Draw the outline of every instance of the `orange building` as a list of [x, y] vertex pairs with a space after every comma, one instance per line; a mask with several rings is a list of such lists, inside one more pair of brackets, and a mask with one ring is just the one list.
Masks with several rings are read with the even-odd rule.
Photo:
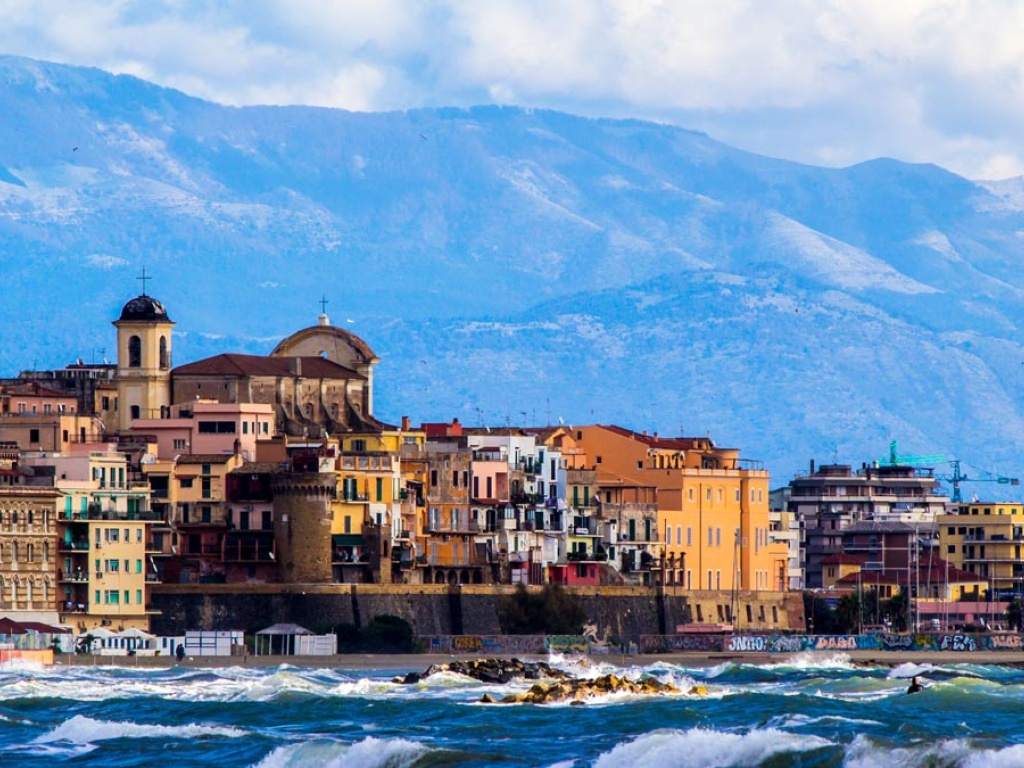
[[738, 449], [719, 448], [710, 438], [661, 438], [613, 426], [597, 425], [578, 428], [576, 437], [599, 472], [634, 478], [657, 489], [657, 500], [661, 583], [696, 590], [785, 590], [786, 548], [769, 542], [769, 473], [757, 463], [740, 459]]

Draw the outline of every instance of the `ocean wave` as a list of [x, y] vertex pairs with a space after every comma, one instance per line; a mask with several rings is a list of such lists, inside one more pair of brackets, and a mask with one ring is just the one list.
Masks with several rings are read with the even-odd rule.
[[898, 747], [878, 742], [863, 735], [858, 735], [847, 748], [843, 768], [915, 768], [919, 766], [933, 768], [1024, 768], [1024, 745], [1017, 744], [1002, 748], [987, 748], [975, 746], [967, 739], [955, 739], [920, 743], [905, 747]]
[[857, 718], [851, 718], [839, 715], [812, 716], [798, 713], [796, 714], [776, 716], [767, 721], [769, 726], [775, 728], [802, 728], [824, 723], [837, 723], [855, 725], [883, 727], [883, 723], [876, 720]]
[[832, 742], [816, 736], [794, 734], [774, 729], [755, 730], [742, 734], [696, 728], [685, 731], [660, 730], [645, 734], [632, 741], [618, 745], [608, 752], [601, 755], [594, 764], [594, 768], [632, 768], [639, 765], [656, 765], [660, 768], [706, 768], [710, 766], [755, 766], [776, 755], [794, 752], [805, 752], [832, 746]]
[[297, 768], [315, 765], [319, 768], [409, 768], [432, 750], [420, 743], [398, 738], [388, 739], [369, 738], [351, 745], [330, 741], [316, 741], [279, 747], [268, 754], [253, 768]]
[[89, 744], [105, 740], [127, 738], [191, 739], [213, 736], [240, 737], [247, 735], [247, 731], [232, 727], [191, 724], [175, 726], [156, 725], [96, 720], [82, 715], [76, 715], [49, 732], [40, 736], [32, 741], [36, 744], [47, 744], [57, 742], [68, 742], [78, 744]]

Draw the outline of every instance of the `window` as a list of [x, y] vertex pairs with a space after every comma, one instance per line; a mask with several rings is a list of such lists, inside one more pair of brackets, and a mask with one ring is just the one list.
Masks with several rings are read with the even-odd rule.
[[173, 439], [173, 449], [177, 451], [182, 451], [186, 449], [187, 445], [187, 441], [183, 439]]
[[130, 417], [132, 420], [141, 418], [141, 409], [139, 405], [132, 405], [130, 408]]
[[141, 359], [142, 351], [141, 340], [139, 336], [134, 335], [129, 338], [128, 347], [128, 366], [132, 368], [137, 368], [141, 367]]
[[40, 443], [40, 430], [36, 428], [31, 428], [29, 431], [29, 443]]
[[110, 400], [109, 396], [103, 396], [101, 399], [101, 409], [105, 411], [110, 409]]
[[719, 527], [717, 528], [716, 529], [716, 546], [721, 546], [721, 528]]
[[237, 430], [237, 424], [233, 421], [200, 421], [198, 424], [198, 432], [202, 434], [236, 434]]
[[170, 358], [167, 339], [165, 336], [161, 336], [159, 342], [159, 368], [166, 371], [170, 366]]
[[212, 486], [210, 477], [201, 477], [201, 490], [202, 498], [207, 499], [212, 498]]
[[180, 478], [180, 487], [184, 489], [193, 487], [193, 478]]
[[688, 493], [689, 501], [694, 501], [695, 497], [694, 490], [693, 488], [689, 488]]
[[[709, 547], [713, 545], [713, 527], [709, 526], [707, 529], [707, 533], [708, 545]], [[710, 580], [709, 583], [710, 585]]]
[[687, 526], [686, 533], [686, 546], [692, 546], [692, 528]]
[[739, 489], [735, 489], [735, 502], [738, 503], [741, 501], [741, 493]]

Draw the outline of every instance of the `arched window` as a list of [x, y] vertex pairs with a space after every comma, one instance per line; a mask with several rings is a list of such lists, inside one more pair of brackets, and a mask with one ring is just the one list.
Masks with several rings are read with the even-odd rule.
[[129, 359], [128, 363], [129, 367], [136, 368], [141, 367], [142, 346], [140, 337], [136, 336], [132, 336], [129, 340], [128, 345], [128, 351]]
[[18, 551], [19, 549], [17, 541], [11, 543], [11, 564], [17, 563], [18, 559]]
[[13, 525], [17, 525], [18, 523], [18, 514], [17, 510], [14, 510], [11, 514], [11, 524]]
[[30, 543], [26, 545], [26, 562], [31, 563], [34, 561], [34, 544]]
[[163, 370], [170, 368], [170, 358], [167, 339], [165, 336], [161, 336], [159, 342], [159, 367]]
[[49, 542], [43, 542], [43, 561], [48, 562], [50, 558], [50, 546]]
[[27, 521], [29, 525], [33, 525], [34, 521], [34, 511], [29, 509], [28, 514], [28, 521]]

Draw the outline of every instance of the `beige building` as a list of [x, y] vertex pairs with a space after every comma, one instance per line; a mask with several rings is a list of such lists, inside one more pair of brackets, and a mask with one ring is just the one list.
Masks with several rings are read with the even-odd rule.
[[1024, 593], [1024, 504], [1009, 502], [978, 502], [966, 504], [953, 505], [954, 513], [939, 515], [937, 519], [941, 556], [955, 566], [977, 576], [993, 593], [989, 599], [995, 599]]
[[20, 455], [16, 443], [0, 443], [0, 613], [16, 621], [36, 621], [52, 625], [58, 623], [56, 608], [57, 505], [60, 493], [52, 487], [29, 485], [33, 477], [22, 472], [19, 466]]
[[111, 444], [78, 447], [79, 453], [64, 456], [30, 455], [25, 457], [23, 465], [40, 475], [45, 472], [59, 494], [57, 514], [56, 605], [62, 623], [82, 631], [99, 627], [149, 629], [149, 588], [158, 578], [150, 555], [151, 527], [160, 522], [150, 509], [148, 485], [131, 471], [126, 456], [117, 452]]

